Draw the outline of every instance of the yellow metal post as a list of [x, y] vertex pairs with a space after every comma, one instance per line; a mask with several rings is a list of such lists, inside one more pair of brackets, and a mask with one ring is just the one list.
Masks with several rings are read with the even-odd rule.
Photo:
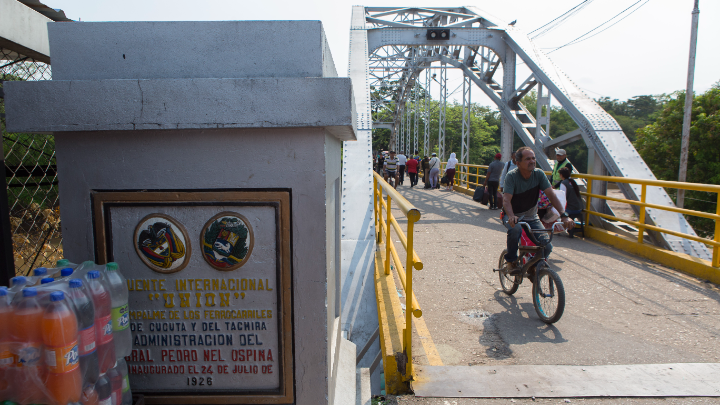
[[[640, 206], [639, 222], [644, 225], [645, 224], [646, 208], [645, 206]], [[641, 194], [640, 201], [645, 204], [646, 201], [646, 190], [647, 186], [644, 184], [642, 184], [641, 189]], [[638, 236], [638, 243], [643, 243], [645, 227], [641, 226], [638, 230], [639, 231]]]
[[[587, 197], [586, 204], [585, 226], [589, 226], [590, 217], [591, 203], [591, 197], [589, 196], [585, 196]], [[587, 179], [587, 187], [588, 193], [592, 193], [592, 179]]]
[[375, 230], [376, 236], [376, 243], [381, 243], [381, 234], [382, 230], [380, 226], [379, 219], [379, 214], [380, 208], [378, 196], [378, 185], [377, 178], [373, 177], [373, 201]]
[[388, 192], [386, 209], [387, 211], [387, 220], [385, 224], [386, 226], [386, 245], [385, 268], [385, 274], [388, 275], [390, 274], [390, 244], [392, 243], [390, 234], [391, 232], [390, 228], [391, 220], [390, 221], [391, 215], [391, 197]]
[[[720, 267], [720, 247], [714, 245], [713, 250], [713, 255], [712, 262], [713, 267]], [[715, 219], [715, 233], [714, 238], [715, 242], [720, 242], [720, 220]], [[717, 199], [716, 214], [720, 216], [720, 193], [717, 193]]]
[[407, 356], [407, 360], [406, 377], [412, 377], [412, 314], [415, 308], [413, 308], [413, 295], [412, 276], [414, 264], [413, 261], [413, 237], [414, 221], [408, 217], [407, 232], [407, 247], [406, 270], [406, 281], [405, 285], [406, 301], [406, 310], [405, 345], [405, 352]]

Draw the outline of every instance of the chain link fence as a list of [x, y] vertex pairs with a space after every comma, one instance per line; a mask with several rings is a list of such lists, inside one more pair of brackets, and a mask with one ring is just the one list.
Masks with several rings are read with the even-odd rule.
[[2, 129], [5, 175], [8, 199], [7, 204], [0, 202], [0, 206], [9, 211], [10, 226], [16, 275], [25, 275], [30, 273], [32, 269], [42, 266], [50, 266], [63, 256], [58, 193], [54, 136], [50, 134], [38, 134], [8, 133], [5, 129], [5, 113], [2, 86], [6, 81], [35, 80], [51, 80], [51, 65], [0, 47], [0, 129]]

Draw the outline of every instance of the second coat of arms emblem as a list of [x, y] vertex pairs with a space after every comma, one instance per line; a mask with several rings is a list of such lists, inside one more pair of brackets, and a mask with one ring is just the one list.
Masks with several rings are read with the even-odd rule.
[[253, 248], [254, 238], [252, 228], [248, 221], [243, 215], [232, 212], [221, 212], [213, 217], [204, 225], [200, 239], [203, 257], [209, 265], [218, 270], [225, 271], [235, 270], [245, 264], [250, 256]]

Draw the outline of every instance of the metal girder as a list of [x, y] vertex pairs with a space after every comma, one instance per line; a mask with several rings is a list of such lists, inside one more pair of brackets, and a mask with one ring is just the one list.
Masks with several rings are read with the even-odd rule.
[[438, 139], [438, 156], [440, 160], [445, 160], [445, 137], [446, 117], [447, 95], [447, 69], [445, 63], [441, 63], [440, 78], [439, 82], [440, 86], [440, 98], [438, 128], [439, 126]]
[[425, 80], [426, 84], [424, 96], [424, 112], [423, 117], [424, 121], [423, 144], [423, 156], [429, 156], [429, 130], [430, 112], [429, 114], [430, 100], [431, 75], [429, 69], [425, 69], [426, 76]]
[[[469, 149], [471, 104], [471, 92], [472, 84], [468, 76], [463, 76], [462, 113], [462, 125], [461, 148], [461, 154], [460, 163], [469, 164]], [[466, 181], [466, 172], [461, 171], [461, 177], [462, 181]]]
[[[511, 151], [513, 132], [517, 134], [524, 143], [534, 149], [541, 168], [549, 170], [552, 164], [547, 158], [545, 144], [552, 141], [547, 132], [548, 124], [544, 115], [529, 112], [519, 100], [536, 85], [542, 87], [540, 105], [545, 104], [542, 91], [546, 90], [569, 114], [581, 129], [583, 139], [598, 161], [592, 166], [616, 176], [651, 179], [655, 178], [614, 119], [576, 85], [522, 32], [476, 7], [452, 8], [366, 8], [366, 20], [373, 29], [367, 30], [368, 55], [376, 55], [382, 49], [393, 49], [397, 54], [395, 59], [385, 61], [385, 77], [397, 77], [396, 101], [405, 100], [419, 73], [436, 61], [441, 62], [441, 107], [439, 135], [440, 158], [445, 159], [444, 140], [445, 115], [442, 106], [446, 100], [447, 91], [442, 84], [447, 65], [458, 68], [496, 104], [503, 117], [502, 150], [505, 157]], [[682, 215], [660, 210], [648, 209], [647, 221], [665, 228], [694, 235], [694, 232]], [[705, 245], [666, 235], [658, 235], [670, 249], [708, 259], [710, 254]], [[449, 40], [440, 42], [426, 39], [425, 34], [428, 26], [449, 27], [451, 34]], [[646, 199], [650, 203], [672, 206], [672, 201], [662, 188], [650, 187]], [[522, 60], [532, 73], [532, 77], [519, 87], [515, 87], [515, 70], [516, 58]], [[620, 186], [627, 198], [639, 200], [640, 186], [624, 186]], [[410, 62], [408, 48], [427, 50], [424, 57]], [[494, 82], [493, 77], [502, 65], [503, 83]], [[400, 65], [402, 70], [396, 73], [389, 72]]]
[[415, 84], [415, 88], [413, 93], [414, 115], [414, 120], [413, 125], [414, 123], [413, 134], [413, 146], [409, 153], [414, 154], [418, 149], [419, 123], [419, 115], [420, 111], [419, 108], [418, 95], [420, 91], [420, 86], [416, 80]]

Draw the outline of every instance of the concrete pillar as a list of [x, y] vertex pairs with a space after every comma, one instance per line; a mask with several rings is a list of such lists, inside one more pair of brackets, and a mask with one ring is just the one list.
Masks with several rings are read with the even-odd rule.
[[[131, 284], [129, 306], [134, 350], [142, 350], [144, 356], [131, 358], [129, 375], [132, 392], [144, 394], [147, 402], [184, 404], [259, 403], [321, 404], [335, 399], [336, 381], [346, 370], [340, 364], [340, 248], [342, 196], [341, 144], [357, 139], [355, 106], [350, 78], [338, 78], [320, 21], [228, 21], [220, 22], [162, 22], [48, 23], [53, 59], [53, 81], [4, 83], [7, 130], [14, 132], [53, 132], [55, 136], [65, 255], [72, 263], [116, 261]], [[191, 356], [171, 359], [162, 352], [169, 348]], [[253, 363], [240, 361], [239, 349], [244, 359], [253, 354]], [[211, 359], [226, 359], [227, 370]], [[172, 375], [156, 368], [173, 366]]]
[[[516, 54], [508, 46], [503, 63], [503, 92], [502, 96], [503, 100], [510, 108], [515, 108], [510, 105], [510, 101], [514, 95], [516, 86]], [[503, 161], [510, 160], [510, 156], [513, 151], [514, 130], [510, 122], [504, 117], [501, 126], [501, 152]]]

